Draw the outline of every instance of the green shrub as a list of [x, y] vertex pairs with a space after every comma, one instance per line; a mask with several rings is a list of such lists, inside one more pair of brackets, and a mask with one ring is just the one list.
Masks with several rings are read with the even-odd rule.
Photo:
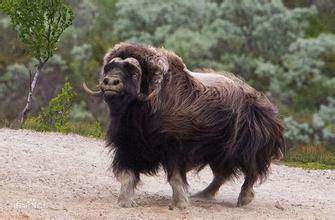
[[[43, 108], [41, 114], [35, 117], [32, 117], [27, 120], [25, 124], [25, 128], [34, 130], [39, 131], [53, 131], [65, 133], [75, 133], [80, 135], [98, 138], [102, 138], [104, 133], [101, 124], [97, 121], [92, 123], [92, 120], [85, 120], [85, 122], [70, 121], [70, 117], [73, 112], [73, 101], [76, 95], [76, 94], [70, 84], [71, 83], [66, 82], [60, 93], [56, 97], [51, 100], [46, 108]], [[76, 109], [78, 110], [78, 105]]]
[[76, 94], [71, 86], [69, 82], [66, 82], [60, 93], [56, 97], [51, 100], [46, 108], [43, 108], [41, 114], [36, 117], [31, 117], [33, 118], [28, 119], [27, 123], [24, 128], [32, 128], [39, 131], [50, 131], [67, 132], [69, 128], [68, 126], [69, 116], [70, 110], [73, 103], [73, 100]]
[[[294, 116], [285, 117], [283, 121], [285, 126], [285, 137], [289, 146], [296, 146], [309, 144], [320, 145], [324, 145], [330, 149], [335, 150], [334, 145], [335, 147], [335, 98], [329, 97], [327, 98], [328, 104], [321, 104], [318, 111], [316, 112], [308, 118], [308, 115], [301, 114], [301, 113]], [[292, 115], [291, 113], [288, 114]]]
[[299, 123], [299, 122], [295, 120], [291, 116], [289, 117], [284, 118], [285, 131], [284, 135], [289, 146], [293, 146], [310, 143], [313, 130], [312, 129], [308, 123]]
[[75, 103], [72, 108], [70, 114], [70, 120], [72, 121], [79, 122], [88, 121], [92, 121], [94, 120], [94, 116], [93, 115], [89, 110], [85, 101], [81, 100], [79, 103]]
[[30, 117], [30, 119], [29, 117], [24, 125], [24, 128], [27, 129], [29, 129], [39, 131], [51, 131], [52, 129], [41, 122], [41, 121], [40, 117]]

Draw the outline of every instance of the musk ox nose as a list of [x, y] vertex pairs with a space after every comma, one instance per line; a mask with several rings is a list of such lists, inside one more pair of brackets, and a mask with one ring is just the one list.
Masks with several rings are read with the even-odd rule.
[[116, 86], [119, 84], [120, 84], [120, 80], [116, 78], [105, 77], [103, 80], [103, 84], [105, 85], [109, 85]]

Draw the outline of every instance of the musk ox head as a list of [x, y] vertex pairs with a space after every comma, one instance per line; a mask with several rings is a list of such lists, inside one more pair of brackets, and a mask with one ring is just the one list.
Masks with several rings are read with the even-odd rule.
[[93, 91], [88, 88], [84, 82], [83, 86], [86, 93], [92, 96], [98, 96], [102, 95], [106, 101], [116, 98], [121, 97], [126, 97], [129, 99], [139, 99], [143, 101], [144, 95], [140, 93], [141, 80], [142, 76], [142, 72], [141, 67], [139, 63], [136, 59], [132, 58], [122, 59], [118, 57], [111, 60], [103, 66], [100, 76], [100, 82], [98, 86], [99, 91]]
[[84, 82], [83, 85], [84, 90], [88, 95], [95, 96], [103, 96], [106, 101], [111, 100], [114, 98], [125, 96], [131, 99], [136, 99], [140, 101], [147, 101], [158, 94], [161, 88], [161, 85], [164, 75], [168, 72], [169, 66], [166, 56], [153, 48], [151, 48], [141, 51], [141, 47], [137, 45], [125, 43], [121, 43], [113, 48], [105, 55], [103, 67], [101, 69], [100, 78], [98, 86], [99, 91], [94, 91], [88, 88]]

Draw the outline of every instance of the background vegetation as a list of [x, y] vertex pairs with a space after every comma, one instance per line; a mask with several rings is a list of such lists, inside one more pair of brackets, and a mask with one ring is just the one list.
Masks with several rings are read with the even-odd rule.
[[[291, 150], [287, 153], [286, 161], [313, 162], [335, 165], [335, 4], [333, 0], [301, 0], [297, 1], [265, 0], [174, 0], [167, 1], [153, 0], [85, 0], [79, 1], [67, 0], [73, 9], [75, 17], [73, 24], [63, 35], [58, 49], [41, 74], [35, 93], [33, 113], [34, 117], [30, 118], [26, 127], [41, 130], [55, 130], [65, 132], [74, 132], [97, 137], [101, 137], [107, 121], [107, 108], [101, 100], [94, 100], [85, 96], [80, 87], [83, 80], [94, 85], [98, 79], [98, 74], [104, 53], [118, 41], [133, 41], [161, 46], [174, 51], [181, 56], [191, 70], [212, 69], [218, 71], [230, 71], [245, 79], [251, 85], [267, 94], [272, 101], [278, 105], [286, 127], [286, 139]], [[29, 88], [29, 73], [36, 63], [11, 27], [9, 18], [0, 13], [0, 125], [15, 127]]]

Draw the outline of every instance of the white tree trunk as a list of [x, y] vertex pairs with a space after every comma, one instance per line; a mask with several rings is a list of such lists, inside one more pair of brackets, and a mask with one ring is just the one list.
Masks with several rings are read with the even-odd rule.
[[28, 94], [27, 101], [25, 106], [21, 114], [21, 128], [22, 128], [28, 116], [30, 109], [31, 111], [32, 99], [33, 93], [41, 70], [43, 66], [43, 64], [39, 64], [41, 65], [38, 65], [37, 70], [34, 75], [32, 82], [31, 80], [30, 90]]

